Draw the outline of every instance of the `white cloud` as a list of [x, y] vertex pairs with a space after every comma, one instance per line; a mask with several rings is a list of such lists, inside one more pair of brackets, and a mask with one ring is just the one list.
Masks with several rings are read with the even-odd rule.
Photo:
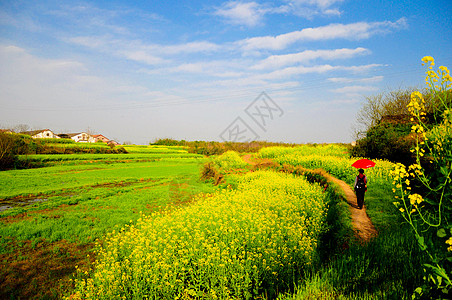
[[340, 88], [332, 90], [337, 93], [352, 94], [356, 94], [369, 92], [373, 92], [378, 90], [378, 88], [373, 86], [368, 86], [355, 85], [351, 86], [347, 86]]
[[[10, 107], [14, 106], [26, 110], [69, 111], [73, 110], [78, 111], [82, 110], [87, 111], [103, 109], [113, 109], [116, 104], [122, 108], [126, 107], [128, 101], [136, 101], [144, 99], [149, 90], [145, 87], [137, 85], [130, 85], [111, 79], [102, 78], [91, 74], [85, 65], [77, 61], [65, 59], [46, 59], [32, 55], [22, 48], [14, 46], [6, 46], [0, 45], [0, 62], [2, 66], [0, 70], [0, 100], [14, 99], [14, 102], [1, 103]], [[118, 104], [126, 99], [126, 103]]]
[[287, 0], [287, 6], [289, 11], [295, 15], [307, 18], [311, 18], [317, 15], [336, 16], [342, 15], [339, 9], [331, 7], [344, 1], [342, 0]]
[[167, 61], [159, 57], [152, 55], [149, 53], [143, 50], [133, 51], [125, 50], [121, 50], [123, 51], [118, 51], [117, 53], [122, 55], [123, 56], [127, 59], [134, 61], [141, 62], [149, 65], [153, 65], [160, 64]]
[[240, 77], [245, 75], [245, 71], [246, 67], [249, 63], [242, 60], [238, 61], [234, 60], [226, 61], [220, 60], [216, 61], [215, 60], [211, 61], [206, 61], [187, 63], [183, 63], [179, 65], [172, 67], [161, 68], [150, 70], [142, 70], [142, 72], [152, 75], [163, 74], [190, 74], [204, 75], [204, 76], [225, 78], [230, 77]]
[[360, 22], [348, 24], [334, 24], [313, 28], [306, 28], [299, 31], [295, 31], [275, 36], [264, 36], [245, 39], [236, 43], [246, 51], [259, 49], [272, 50], [281, 50], [286, 48], [297, 42], [304, 41], [316, 41], [336, 39], [341, 39], [356, 40], [367, 39], [376, 34], [387, 33], [393, 30], [401, 29], [406, 27], [407, 23], [405, 18], [401, 18], [395, 22], [386, 21], [382, 22]]
[[323, 12], [325, 15], [329, 15], [331, 16], [335, 15], [336, 16], [340, 16], [341, 14], [342, 13], [338, 10], [334, 9], [328, 9]]
[[354, 78], [342, 77], [338, 77], [328, 78], [328, 81], [336, 83], [345, 83], [360, 82], [364, 82], [368, 83], [373, 82], [381, 82], [384, 78], [384, 76], [372, 76], [374, 77], [360, 78]]
[[274, 71], [269, 73], [260, 75], [260, 77], [268, 80], [273, 79], [281, 79], [294, 76], [313, 73], [314, 74], [320, 74], [328, 72], [337, 71], [345, 71], [349, 72], [356, 73], [366, 72], [382, 65], [376, 64], [372, 64], [357, 66], [334, 66], [327, 64], [326, 65], [308, 66], [310, 67], [302, 66], [290, 67], [279, 70]]
[[192, 53], [203, 53], [217, 51], [222, 47], [217, 44], [205, 41], [197, 41], [195, 42], [190, 42], [181, 44], [164, 46], [162, 45], [156, 45], [144, 46], [155, 51], [162, 54], [169, 54]]
[[277, 5], [263, 4], [253, 1], [231, 1], [225, 2], [222, 6], [215, 9], [213, 15], [222, 17], [229, 24], [242, 26], [253, 27], [262, 24], [266, 14], [290, 14], [306, 18], [311, 18], [316, 15], [335, 16], [340, 16], [341, 12], [337, 8], [331, 7], [337, 4], [343, 2], [343, 0], [286, 0], [284, 5]]
[[243, 25], [251, 27], [255, 26], [261, 23], [263, 16], [269, 11], [261, 5], [255, 2], [250, 2], [230, 1], [225, 3], [219, 8], [215, 10], [214, 15], [222, 17], [229, 23], [235, 25]]
[[203, 53], [218, 51], [222, 46], [206, 41], [198, 41], [172, 45], [147, 44], [137, 40], [132, 40], [118, 39], [107, 36], [81, 36], [67, 39], [68, 42], [86, 47], [110, 54], [130, 60], [139, 62], [150, 65], [156, 65], [170, 62], [165, 57], [182, 54]]
[[370, 50], [365, 48], [359, 47], [354, 49], [347, 49], [347, 48], [331, 50], [307, 50], [302, 52], [282, 55], [273, 55], [257, 63], [253, 68], [259, 70], [273, 68], [278, 68], [293, 64], [304, 63], [317, 59], [330, 60], [344, 59], [348, 59], [354, 57], [358, 55], [365, 55], [370, 54]]

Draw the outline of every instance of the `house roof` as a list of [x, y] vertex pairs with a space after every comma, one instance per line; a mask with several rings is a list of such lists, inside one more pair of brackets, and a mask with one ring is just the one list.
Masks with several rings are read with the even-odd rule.
[[40, 130], [36, 130], [28, 131], [21, 132], [19, 133], [24, 134], [28, 135], [33, 136], [42, 132], [47, 131], [52, 131], [49, 129], [44, 129]]
[[62, 136], [73, 137], [79, 135], [83, 133], [86, 133], [84, 132], [80, 132], [76, 133], [61, 133], [57, 135]]
[[95, 134], [97, 135], [93, 135], [91, 136], [95, 138], [102, 137], [107, 139], [109, 139], [101, 134]]

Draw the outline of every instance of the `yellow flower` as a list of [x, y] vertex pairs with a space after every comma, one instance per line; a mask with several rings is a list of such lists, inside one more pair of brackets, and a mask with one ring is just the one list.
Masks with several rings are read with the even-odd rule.
[[452, 237], [450, 237], [446, 242], [446, 244], [451, 245], [451, 247], [450, 245], [447, 249], [448, 252], [451, 252], [452, 251]]
[[407, 197], [411, 200], [410, 201], [411, 205], [417, 205], [423, 202], [423, 199], [421, 195], [417, 194], [412, 194]]
[[426, 56], [422, 58], [423, 64], [421, 65], [427, 64], [425, 63], [430, 63], [431, 66], [435, 65], [434, 64], [434, 58], [430, 56]]

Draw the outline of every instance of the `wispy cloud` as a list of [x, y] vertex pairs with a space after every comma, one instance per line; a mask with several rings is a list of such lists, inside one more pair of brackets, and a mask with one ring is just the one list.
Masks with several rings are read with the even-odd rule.
[[265, 4], [254, 1], [240, 1], [229, 1], [214, 9], [213, 15], [223, 18], [225, 22], [234, 25], [252, 27], [263, 24], [265, 16], [269, 14], [289, 14], [309, 19], [317, 15], [334, 16], [340, 16], [341, 14], [340, 10], [334, 6], [344, 1], [342, 0], [284, 0], [279, 6], [276, 2], [271, 4], [265, 3]]
[[343, 2], [343, 0], [287, 0], [288, 11], [289, 10], [294, 14], [303, 17], [307, 18], [311, 18], [317, 15], [334, 16], [341, 16], [341, 11], [335, 5]]
[[378, 88], [373, 86], [368, 86], [355, 85], [351, 86], [347, 86], [340, 88], [332, 90], [337, 93], [351, 94], [355, 94], [371, 92], [378, 90]]
[[337, 39], [358, 40], [367, 39], [374, 35], [388, 33], [394, 30], [406, 28], [407, 24], [406, 18], [401, 18], [394, 22], [389, 21], [379, 22], [360, 22], [348, 24], [332, 24], [324, 26], [312, 28], [308, 28], [275, 36], [264, 36], [245, 39], [237, 42], [240, 47], [245, 51], [260, 50], [282, 50], [290, 46], [295, 43], [303, 41], [317, 41]]
[[225, 78], [230, 77], [234, 77], [236, 78], [241, 77], [247, 74], [246, 69], [246, 65], [250, 63], [240, 60], [228, 60], [230, 61], [222, 60], [204, 61], [200, 62], [184, 63], [174, 66], [160, 68], [149, 70], [140, 70], [143, 72], [151, 75], [162, 74], [177, 74], [181, 75], [186, 74], [195, 74], [213, 77]]
[[323, 65], [309, 66], [302, 66], [288, 67], [283, 69], [260, 75], [260, 77], [268, 80], [273, 79], [280, 79], [305, 74], [310, 74], [314, 73], [319, 74], [335, 71], [344, 71], [354, 73], [363, 73], [382, 65], [378, 64], [372, 64], [356, 66], [334, 66], [327, 64]]
[[66, 39], [67, 42], [83, 46], [116, 56], [150, 65], [156, 65], [170, 62], [169, 57], [184, 54], [207, 53], [217, 51], [222, 47], [220, 45], [205, 41], [198, 41], [172, 45], [147, 44], [140, 40], [117, 39], [110, 36], [80, 36]]
[[[108, 8], [102, 8], [91, 3], [83, 2], [85, 3], [65, 4], [58, 5], [42, 13], [53, 16], [55, 21], [60, 22], [64, 26], [70, 28], [75, 32], [87, 32], [99, 34], [103, 32], [110, 33], [117, 35], [121, 35], [132, 36], [136, 34], [138, 29], [141, 32], [150, 30], [148, 28], [132, 27], [137, 22], [143, 22], [150, 24], [157, 22], [166, 22], [166, 20], [160, 15], [139, 10], [128, 7], [123, 7], [112, 5]], [[41, 9], [39, 6], [37, 9]]]
[[362, 78], [358, 78], [340, 77], [336, 77], [328, 78], [328, 81], [335, 83], [350, 83], [355, 82], [366, 83], [370, 83], [381, 82], [384, 78], [384, 76], [379, 76], [381, 75], [377, 76]]
[[267, 69], [275, 69], [295, 64], [306, 63], [318, 59], [326, 60], [349, 59], [356, 56], [361, 55], [366, 55], [372, 53], [369, 49], [358, 47], [359, 48], [351, 49], [345, 48], [341, 49], [327, 50], [307, 50], [302, 52], [289, 54], [279, 55], [273, 55], [259, 62], [251, 68], [258, 70]]
[[117, 55], [122, 56], [127, 59], [130, 60], [143, 63], [149, 65], [158, 65], [166, 62], [168, 61], [164, 59], [151, 54], [149, 51], [141, 50], [135, 50], [125, 49], [123, 50], [117, 50], [116, 53]]
[[149, 89], [143, 86], [126, 84], [97, 76], [91, 75], [88, 68], [82, 63], [75, 60], [63, 59], [46, 59], [32, 55], [24, 49], [16, 46], [10, 46], [0, 45], [0, 59], [2, 66], [0, 73], [0, 100], [5, 95], [14, 98], [14, 102], [8, 103], [8, 106], [24, 107], [29, 110], [63, 110], [68, 111], [73, 109], [77, 110], [84, 109], [88, 111], [99, 107], [110, 108], [117, 97], [131, 101], [139, 99], [145, 99]]
[[228, 23], [235, 25], [243, 25], [251, 27], [255, 26], [261, 23], [264, 16], [269, 10], [265, 8], [261, 4], [254, 2], [250, 2], [230, 1], [225, 3], [220, 7], [215, 10], [213, 14], [221, 17]]

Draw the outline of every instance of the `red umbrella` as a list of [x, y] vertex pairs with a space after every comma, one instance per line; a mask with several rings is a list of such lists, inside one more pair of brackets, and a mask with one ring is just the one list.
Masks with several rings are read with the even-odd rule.
[[367, 159], [360, 159], [356, 161], [351, 165], [354, 167], [358, 169], [360, 168], [365, 169], [376, 166], [375, 165], [375, 162], [372, 161]]

